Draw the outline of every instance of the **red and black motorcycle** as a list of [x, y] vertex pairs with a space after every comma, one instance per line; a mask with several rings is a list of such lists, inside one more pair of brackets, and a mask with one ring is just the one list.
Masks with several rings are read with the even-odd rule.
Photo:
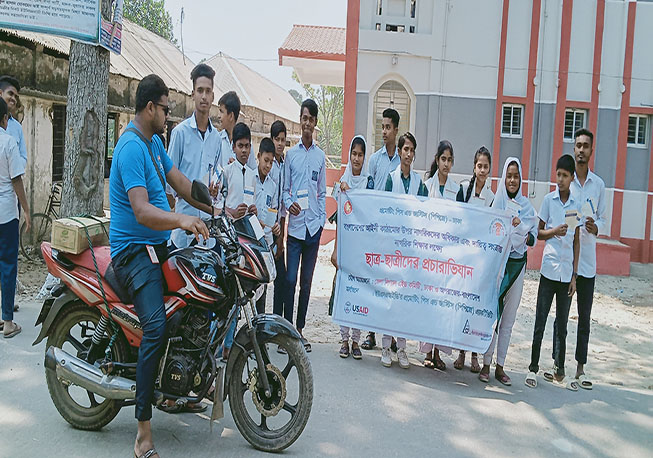
[[[232, 221], [223, 215], [206, 222], [211, 236], [222, 250], [209, 249], [199, 245], [173, 251], [161, 265], [166, 287], [164, 293], [167, 323], [165, 348], [160, 362], [155, 394], [157, 405], [171, 399], [179, 406], [200, 401], [207, 397], [213, 401], [212, 420], [223, 417], [223, 402], [229, 396], [229, 406], [238, 429], [248, 442], [258, 449], [273, 452], [287, 448], [300, 436], [310, 416], [313, 394], [312, 368], [298, 333], [288, 321], [276, 315], [257, 314], [254, 302], [257, 290], [276, 277], [274, 258], [255, 217], [246, 217]], [[75, 256], [58, 252], [45, 241], [41, 247], [49, 272], [61, 280], [44, 303], [36, 324], [43, 325], [34, 346], [47, 337], [45, 361], [47, 386], [54, 404], [63, 418], [76, 428], [96, 431], [109, 423], [123, 407], [135, 404], [135, 375], [137, 356], [142, 333], [136, 313], [115, 277], [108, 247], [98, 247]], [[226, 364], [219, 361], [218, 355], [231, 321], [242, 312], [244, 323], [238, 331]], [[193, 182], [193, 198], [210, 205], [208, 189], [202, 183]]]

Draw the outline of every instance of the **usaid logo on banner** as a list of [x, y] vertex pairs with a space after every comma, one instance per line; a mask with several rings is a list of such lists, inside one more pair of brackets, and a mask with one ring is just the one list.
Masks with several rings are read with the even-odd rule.
[[492, 235], [499, 237], [502, 237], [506, 235], [506, 230], [505, 226], [501, 220], [497, 218], [492, 221], [489, 228], [488, 232]]
[[369, 308], [365, 306], [356, 305], [352, 305], [350, 302], [346, 302], [344, 310], [348, 315], [351, 311], [354, 315], [363, 316], [367, 316], [369, 312]]
[[345, 202], [343, 210], [346, 215], [350, 215], [351, 214], [353, 210], [353, 205], [352, 207], [351, 201], [347, 200], [349, 201]]

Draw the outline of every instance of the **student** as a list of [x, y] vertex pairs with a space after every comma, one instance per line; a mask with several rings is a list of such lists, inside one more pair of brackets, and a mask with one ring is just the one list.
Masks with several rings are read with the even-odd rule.
[[587, 362], [587, 357], [594, 289], [596, 273], [596, 237], [606, 223], [605, 185], [602, 179], [589, 170], [589, 162], [593, 152], [593, 133], [586, 129], [578, 129], [575, 134], [574, 152], [575, 156], [575, 177], [571, 184], [571, 191], [581, 206], [581, 212], [586, 218], [585, 224], [580, 227], [580, 254], [576, 284], [578, 313], [577, 340], [575, 356], [577, 367], [575, 377], [579, 382], [580, 388], [591, 390], [594, 383], [585, 375], [584, 367]]
[[508, 210], [513, 214], [512, 222], [513, 230], [510, 239], [510, 252], [499, 292], [499, 319], [489, 347], [484, 356], [483, 367], [480, 372], [479, 379], [483, 382], [489, 382], [490, 365], [496, 347], [497, 355], [495, 377], [499, 382], [505, 385], [511, 385], [511, 379], [505, 372], [503, 368], [509, 345], [512, 331], [522, 294], [527, 258], [527, 246], [533, 246], [538, 233], [538, 221], [537, 214], [527, 197], [523, 196], [521, 192], [522, 176], [521, 164], [518, 158], [508, 157], [505, 162], [503, 172], [492, 207], [499, 210]]
[[8, 104], [0, 97], [0, 285], [2, 293], [1, 301], [2, 317], [0, 328], [5, 338], [13, 337], [22, 331], [22, 327], [13, 321], [17, 275], [19, 236], [19, 223], [18, 200], [24, 210], [26, 230], [29, 231], [31, 227], [31, 218], [22, 180], [25, 170], [25, 161], [21, 158], [18, 145], [15, 139], [7, 133], [9, 114]]
[[[365, 165], [365, 156], [367, 148], [366, 142], [363, 136], [357, 135], [352, 140], [349, 150], [349, 159], [347, 163], [346, 169], [340, 180], [340, 184], [339, 189], [335, 192], [345, 192], [351, 189], [374, 189], [374, 180], [367, 172]], [[343, 358], [347, 358], [350, 354], [349, 340], [351, 331], [351, 354], [354, 359], [362, 359], [362, 354], [359, 347], [360, 333], [360, 329], [345, 327], [347, 326], [340, 326], [340, 332], [342, 345], [338, 355]], [[336, 239], [331, 257], [332, 264], [338, 269], [337, 256], [337, 235]], [[335, 291], [335, 276], [334, 283], [329, 304], [329, 312], [331, 313], [333, 306]], [[334, 219], [337, 222], [337, 213]]]
[[[193, 83], [192, 97], [194, 102], [195, 109], [192, 115], [180, 123], [172, 130], [168, 152], [170, 158], [175, 166], [191, 181], [195, 180], [204, 181], [207, 186], [213, 187], [217, 183], [215, 178], [223, 172], [214, 170], [221, 164], [221, 137], [216, 128], [212, 125], [209, 115], [214, 98], [213, 87], [215, 72], [211, 67], [205, 64], [199, 64], [191, 71], [191, 79]], [[212, 216], [202, 212], [176, 195], [177, 201], [173, 211], [206, 219]], [[172, 231], [171, 239], [173, 248], [183, 248], [189, 246], [194, 237], [179, 228]]]
[[[386, 108], [382, 114], [382, 131], [383, 145], [380, 149], [370, 156], [368, 164], [369, 173], [375, 184], [375, 189], [380, 190], [384, 189], [387, 177], [392, 172], [400, 165], [400, 159], [396, 145], [396, 140], [399, 127], [400, 116], [398, 112], [391, 108]], [[362, 345], [363, 349], [368, 350], [373, 349], [376, 345], [376, 338], [375, 333], [370, 332]], [[396, 351], [396, 344], [393, 339], [392, 346]]]
[[[222, 95], [218, 102], [218, 119], [223, 130], [219, 132], [221, 139], [221, 166], [224, 170], [227, 165], [234, 161], [235, 157], [233, 151], [233, 140], [232, 135], [233, 129], [237, 122], [240, 114], [241, 103], [239, 98], [235, 91], [230, 91]], [[257, 166], [255, 154], [251, 151], [247, 164], [254, 171]]]
[[296, 323], [296, 327], [301, 336], [306, 351], [311, 352], [311, 346], [303, 334], [314, 270], [317, 259], [322, 231], [326, 220], [326, 174], [325, 153], [313, 142], [313, 134], [317, 123], [318, 105], [311, 99], [306, 99], [302, 104], [300, 109], [301, 141], [288, 151], [284, 164], [283, 201], [290, 214], [288, 218], [287, 262], [287, 286], [286, 307], [293, 307], [299, 266], [301, 262], [300, 290]]
[[[489, 207], [492, 203], [494, 199], [494, 195], [491, 190], [491, 182], [488, 178], [491, 168], [491, 155], [489, 151], [485, 146], [481, 146], [476, 152], [474, 158], [474, 167], [473, 174], [470, 180], [464, 180], [461, 184], [456, 199], [459, 202], [469, 203], [472, 205]], [[472, 351], [470, 371], [473, 373], [479, 373], [481, 369], [478, 362], [478, 354]], [[465, 360], [465, 351], [460, 350], [458, 359], [454, 363], [454, 368], [459, 369], [463, 369]]]
[[[454, 162], [454, 154], [452, 145], [448, 140], [443, 140], [439, 143], [434, 160], [430, 167], [429, 178], [425, 184], [428, 190], [429, 197], [436, 198], [442, 198], [455, 201], [459, 190], [459, 186], [449, 175]], [[420, 351], [426, 354], [424, 362], [424, 367], [442, 370], [446, 370], [446, 365], [440, 356], [439, 351], [441, 349], [449, 354], [452, 350], [447, 347], [438, 347], [430, 343], [420, 342]], [[464, 351], [461, 358], [464, 365]], [[458, 368], [463, 368], [460, 364]]]
[[[407, 132], [399, 138], [398, 147], [401, 160], [400, 166], [388, 175], [385, 186], [385, 190], [394, 193], [414, 195], [428, 197], [428, 190], [417, 173], [412, 170], [417, 144], [415, 137], [409, 132]], [[386, 367], [390, 367], [392, 363], [391, 344], [392, 336], [384, 334], [382, 338], [382, 352], [381, 363]], [[402, 337], [396, 337], [397, 350], [396, 354], [398, 362], [401, 368], [406, 369], [410, 367], [408, 359], [405, 351], [406, 345], [406, 339]]]
[[556, 339], [553, 346], [554, 367], [549, 381], [553, 381], [564, 384], [569, 390], [578, 391], [578, 383], [574, 380], [565, 379], [564, 369], [566, 346], [567, 324], [571, 298], [576, 290], [576, 280], [578, 267], [580, 243], [579, 238], [580, 229], [577, 223], [580, 207], [575, 197], [570, 191], [570, 185], [574, 178], [575, 168], [574, 159], [569, 155], [563, 155], [556, 164], [557, 189], [545, 196], [540, 209], [538, 239], [546, 241], [542, 259], [541, 274], [537, 297], [536, 314], [529, 371], [524, 384], [534, 389], [537, 385], [536, 375], [539, 370], [540, 349], [548, 315], [554, 295], [556, 296]]
[[[273, 142], [270, 138], [263, 138], [259, 146], [258, 161], [258, 166], [256, 174], [256, 205], [258, 216], [264, 231], [266, 241], [273, 252], [275, 251], [274, 238], [279, 236], [281, 231], [278, 219], [279, 202], [277, 184], [271, 175], [271, 171], [275, 157], [275, 146]], [[261, 314], [265, 312], [265, 308], [267, 284], [263, 293], [256, 304], [257, 312]]]
[[12, 115], [18, 107], [18, 96], [21, 88], [17, 79], [11, 76], [6, 75], [4, 76], [0, 76], [0, 97], [7, 103], [9, 114], [6, 132], [14, 138], [18, 144], [20, 157], [26, 162], [27, 160], [27, 153], [25, 140], [21, 124]]
[[[270, 135], [275, 147], [275, 157], [270, 174], [277, 185], [280, 233], [275, 239], [276, 252], [275, 255], [275, 265], [277, 273], [274, 284], [273, 313], [283, 317], [292, 323], [292, 304], [286, 304], [285, 299], [287, 291], [286, 280], [285, 239], [285, 227], [287, 212], [284, 205], [282, 196], [284, 176], [284, 152], [286, 145], [287, 130], [285, 124], [280, 119], [272, 123]], [[281, 346], [278, 346], [278, 351], [286, 352]]]
[[[241, 218], [247, 214], [257, 214], [257, 208], [255, 204], [256, 188], [256, 172], [247, 165], [251, 147], [251, 133], [249, 127], [243, 123], [237, 123], [233, 129], [233, 148], [236, 159], [227, 166], [224, 172], [224, 181], [223, 185], [227, 191], [225, 206], [228, 214], [235, 219]], [[237, 320], [233, 319], [225, 338], [222, 359], [227, 360], [233, 341]]]

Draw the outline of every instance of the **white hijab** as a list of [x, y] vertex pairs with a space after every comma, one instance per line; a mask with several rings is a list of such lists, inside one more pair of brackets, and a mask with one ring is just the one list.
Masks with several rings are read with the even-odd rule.
[[520, 240], [530, 232], [537, 236], [538, 218], [537, 213], [527, 197], [521, 194], [522, 182], [522, 167], [519, 159], [514, 157], [508, 157], [504, 164], [503, 173], [498, 185], [497, 192], [491, 207], [503, 210], [508, 209], [508, 203], [511, 199], [508, 195], [506, 187], [507, 170], [510, 164], [514, 162], [518, 167], [520, 178], [520, 183], [514, 200], [521, 208], [519, 218], [521, 221], [520, 225], [513, 229], [515, 237], [511, 237], [512, 246], [512, 250], [522, 255], [526, 251], [525, 240]]
[[[368, 160], [367, 162], [368, 150], [366, 140], [362, 135], [355, 135], [350, 143], [349, 152], [349, 157], [345, 171], [340, 180], [346, 182], [351, 189], [365, 189], [367, 186], [369, 176], [368, 169]], [[356, 138], [361, 138], [365, 146], [365, 154], [363, 166], [361, 172], [358, 176], [353, 175], [353, 172], [351, 160], [351, 152], [353, 143]]]

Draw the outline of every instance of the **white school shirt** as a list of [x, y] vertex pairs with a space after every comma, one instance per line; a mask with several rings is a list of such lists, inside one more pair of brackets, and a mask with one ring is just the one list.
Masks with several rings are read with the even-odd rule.
[[373, 177], [375, 189], [384, 191], [388, 175], [400, 166], [400, 160], [397, 147], [395, 147], [395, 152], [392, 158], [388, 157], [387, 149], [385, 145], [372, 155], [371, 156], [368, 163], [368, 174]]
[[[278, 189], [277, 184], [271, 176], [269, 172], [262, 183], [257, 169], [256, 174], [256, 199], [255, 201], [259, 219], [264, 221], [264, 215], [268, 212], [268, 208], [278, 209]], [[263, 229], [267, 243], [271, 246], [274, 240], [271, 226], [266, 225]]]
[[4, 224], [19, 218], [17, 197], [11, 180], [25, 174], [25, 162], [21, 156], [18, 144], [15, 139], [2, 128], [0, 126], [0, 224]]
[[[168, 149], [168, 154], [173, 163], [190, 181], [197, 180], [202, 181], [209, 173], [214, 174], [213, 166], [220, 165], [221, 138], [218, 132], [209, 120], [207, 129], [203, 138], [197, 126], [195, 112], [190, 117], [181, 122], [172, 130], [170, 143]], [[197, 209], [177, 195], [175, 212], [207, 219], [212, 216]], [[194, 239], [194, 235], [187, 235], [183, 229], [173, 229], [171, 236], [171, 240], [177, 248], [187, 247]], [[208, 186], [209, 182], [203, 182]]]
[[[573, 243], [575, 231], [575, 226], [567, 229], [566, 235], [562, 237], [555, 236], [547, 240], [544, 249], [540, 274], [551, 280], [567, 283], [571, 281], [573, 270]], [[565, 224], [565, 216], [566, 212], [575, 210], [580, 214], [580, 208], [576, 199], [572, 192], [564, 205], [560, 199], [559, 190], [557, 189], [544, 197], [539, 214], [539, 219], [545, 223], [545, 229], [551, 229], [563, 224]]]
[[244, 165], [236, 160], [228, 165], [224, 172], [225, 176], [224, 185], [227, 189], [226, 206], [229, 208], [234, 209], [244, 202], [244, 192], [245, 188], [251, 189], [254, 193], [251, 203], [255, 203], [256, 187], [256, 172], [247, 165]]
[[[221, 155], [220, 160], [222, 168], [226, 169], [227, 166], [232, 158], [236, 160], [235, 152], [234, 154], [233, 149], [233, 145], [225, 129], [218, 131], [221, 139]], [[250, 150], [250, 153], [247, 164], [252, 170], [256, 170], [257, 166], [256, 154], [255, 154], [253, 146]]]
[[449, 200], [456, 201], [458, 190], [459, 192], [459, 185], [448, 175], [444, 188], [444, 193], [440, 194], [438, 172], [435, 176], [431, 177], [424, 183], [427, 188], [429, 192], [429, 197], [434, 198], [443, 198]]
[[6, 132], [13, 137], [16, 141], [18, 145], [20, 155], [25, 162], [27, 161], [27, 153], [22, 126], [14, 117], [10, 115], [8, 119], [8, 123], [7, 127]]
[[[479, 194], [479, 198], [475, 198], [475, 189], [473, 189], [469, 200], [467, 203], [475, 206], [479, 206], [490, 207], [494, 199], [494, 194], [491, 189], [491, 184], [490, 186], [491, 179], [488, 177], [484, 186]], [[471, 180], [466, 180], [461, 182], [461, 186], [463, 193], [463, 197], [466, 197]], [[473, 186], [476, 187], [476, 181]]]
[[283, 202], [282, 194], [283, 190], [284, 172], [283, 160], [280, 164], [275, 157], [271, 170], [269, 174], [277, 185], [278, 189], [278, 198], [279, 218], [283, 218], [287, 216], [287, 210]]
[[[595, 212], [593, 217], [600, 233], [607, 223], [606, 218], [605, 189], [605, 185], [603, 181], [599, 176], [588, 170], [588, 174], [584, 185], [581, 185], [576, 174], [570, 186], [571, 191], [575, 196], [581, 208], [589, 198], [593, 201], [595, 208]], [[583, 224], [580, 230], [580, 252], [578, 268], [578, 275], [588, 278], [593, 278], [596, 274], [596, 236], [588, 232]]]
[[324, 226], [326, 219], [326, 176], [325, 153], [313, 142], [307, 150], [301, 141], [296, 145], [287, 151], [284, 163], [283, 196], [284, 205], [289, 209], [293, 202], [298, 202], [298, 191], [308, 190], [308, 209], [300, 211], [299, 215], [288, 214], [288, 235], [300, 240], [305, 240], [307, 231], [312, 238], [320, 228]]

